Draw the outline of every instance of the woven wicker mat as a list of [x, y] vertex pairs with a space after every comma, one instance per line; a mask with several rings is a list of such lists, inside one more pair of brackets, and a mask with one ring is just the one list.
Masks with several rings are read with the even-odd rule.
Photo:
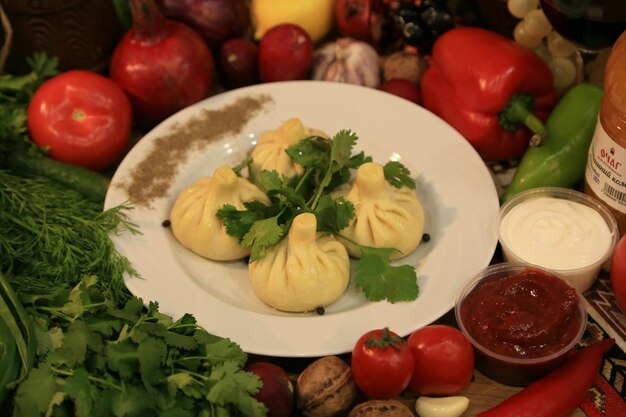
[[589, 315], [587, 330], [580, 345], [583, 345], [609, 337], [616, 339], [616, 344], [605, 358], [595, 386], [590, 390], [588, 398], [581, 407], [588, 416], [595, 417], [626, 417], [626, 315], [617, 303], [612, 292], [608, 273], [603, 272], [590, 290], [584, 294]]

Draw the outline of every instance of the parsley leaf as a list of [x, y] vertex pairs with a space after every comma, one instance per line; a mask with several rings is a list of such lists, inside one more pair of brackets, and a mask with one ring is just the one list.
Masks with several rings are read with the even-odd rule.
[[368, 299], [374, 301], [380, 301], [386, 299], [391, 303], [414, 300], [418, 296], [419, 290], [416, 280], [414, 267], [409, 265], [391, 266], [389, 262], [389, 256], [396, 250], [392, 248], [376, 248], [364, 246], [360, 246], [361, 256], [355, 267], [355, 280], [357, 287], [361, 288]]
[[283, 226], [278, 224], [278, 217], [272, 217], [256, 221], [250, 228], [248, 232], [244, 235], [241, 241], [242, 246], [247, 247], [251, 247], [251, 251], [250, 262], [263, 258], [265, 255], [267, 248], [279, 242], [286, 232]]
[[314, 136], [303, 139], [296, 144], [289, 147], [285, 150], [292, 160], [306, 168], [314, 167], [319, 168], [327, 166], [329, 159], [329, 153], [330, 145], [329, 140], [321, 137]]
[[219, 209], [215, 216], [223, 223], [226, 228], [226, 233], [237, 238], [241, 241], [245, 235], [249, 232], [251, 227], [257, 221], [264, 218], [267, 213], [266, 206], [262, 203], [258, 201], [243, 203], [247, 210], [237, 210], [237, 208], [231, 204], [226, 204]]
[[314, 213], [316, 215], [317, 223], [317, 231], [324, 232], [331, 234], [337, 234], [339, 231], [348, 226], [350, 221], [355, 216], [354, 206], [351, 202], [341, 198], [334, 199], [328, 195], [323, 195], [320, 199]]
[[[195, 318], [187, 314], [176, 321], [159, 311], [157, 303], [150, 303], [144, 308], [142, 300], [132, 297], [121, 310], [103, 297], [101, 290], [93, 278], [87, 277], [71, 291], [64, 291], [65, 297], [52, 297], [44, 298], [27, 295], [23, 298], [26, 310], [33, 317], [42, 346], [38, 348], [38, 364], [18, 386], [14, 396], [14, 417], [71, 415], [96, 417], [153, 415], [178, 417], [212, 415], [259, 417], [265, 416], [266, 408], [252, 396], [260, 389], [260, 378], [243, 370], [248, 356], [232, 341], [211, 334], [197, 325]], [[45, 338], [40, 336], [54, 334], [61, 331], [63, 335]], [[76, 316], [69, 317], [66, 312], [72, 312]]]
[[409, 187], [411, 189], [415, 189], [416, 185], [414, 180], [411, 178], [409, 169], [404, 166], [404, 165], [397, 161], [389, 161], [383, 166], [383, 170], [385, 178], [391, 185], [397, 188], [401, 188], [403, 186]]

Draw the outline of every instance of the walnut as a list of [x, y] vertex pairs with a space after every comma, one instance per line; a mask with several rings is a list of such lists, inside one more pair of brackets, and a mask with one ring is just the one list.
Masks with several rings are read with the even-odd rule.
[[426, 68], [426, 65], [417, 53], [406, 51], [399, 51], [388, 56], [384, 59], [383, 66], [383, 79], [386, 80], [399, 78], [402, 79], [406, 79], [416, 84], [420, 83], [423, 74]]
[[414, 415], [408, 406], [397, 400], [370, 400], [359, 404], [352, 409], [348, 416], [349, 417], [414, 417]]
[[358, 393], [349, 365], [337, 356], [326, 356], [311, 363], [298, 377], [296, 383], [296, 398], [298, 407], [306, 417], [332, 417], [347, 411], [355, 400]]

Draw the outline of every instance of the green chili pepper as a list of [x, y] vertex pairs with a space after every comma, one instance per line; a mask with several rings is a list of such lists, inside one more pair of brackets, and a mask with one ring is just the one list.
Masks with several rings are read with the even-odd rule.
[[581, 182], [584, 176], [588, 151], [593, 136], [604, 91], [600, 86], [588, 83], [583, 83], [577, 85], [566, 92], [551, 112], [545, 124], [547, 135], [542, 146], [529, 147], [524, 154], [510, 184], [501, 198], [502, 203], [515, 194], [531, 188], [547, 186], [572, 187]]

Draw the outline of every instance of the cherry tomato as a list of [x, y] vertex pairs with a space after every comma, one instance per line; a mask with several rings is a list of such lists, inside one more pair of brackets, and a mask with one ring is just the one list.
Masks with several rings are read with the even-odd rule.
[[620, 238], [615, 248], [612, 256], [610, 276], [612, 288], [618, 303], [626, 313], [626, 234]]
[[37, 145], [48, 148], [50, 158], [96, 170], [100, 170], [110, 167], [122, 154], [128, 144], [132, 122], [132, 112], [129, 100], [121, 88], [111, 79], [92, 72], [81, 70], [75, 70], [62, 73], [46, 81], [35, 93], [28, 107], [27, 116], [27, 124], [31, 138]]
[[474, 369], [474, 354], [472, 346], [468, 339], [456, 328], [445, 325], [430, 325], [417, 330], [408, 337], [408, 344], [413, 356], [415, 367], [413, 375], [409, 384], [409, 389], [419, 395], [430, 395], [443, 396], [457, 394], [469, 384], [472, 378]]
[[400, 395], [408, 386], [414, 368], [412, 355], [405, 340], [400, 337], [395, 333], [386, 328], [369, 331], [361, 336], [354, 346], [351, 357], [351, 366], [353, 377], [357, 386], [363, 393], [372, 398], [383, 399], [391, 398]]

